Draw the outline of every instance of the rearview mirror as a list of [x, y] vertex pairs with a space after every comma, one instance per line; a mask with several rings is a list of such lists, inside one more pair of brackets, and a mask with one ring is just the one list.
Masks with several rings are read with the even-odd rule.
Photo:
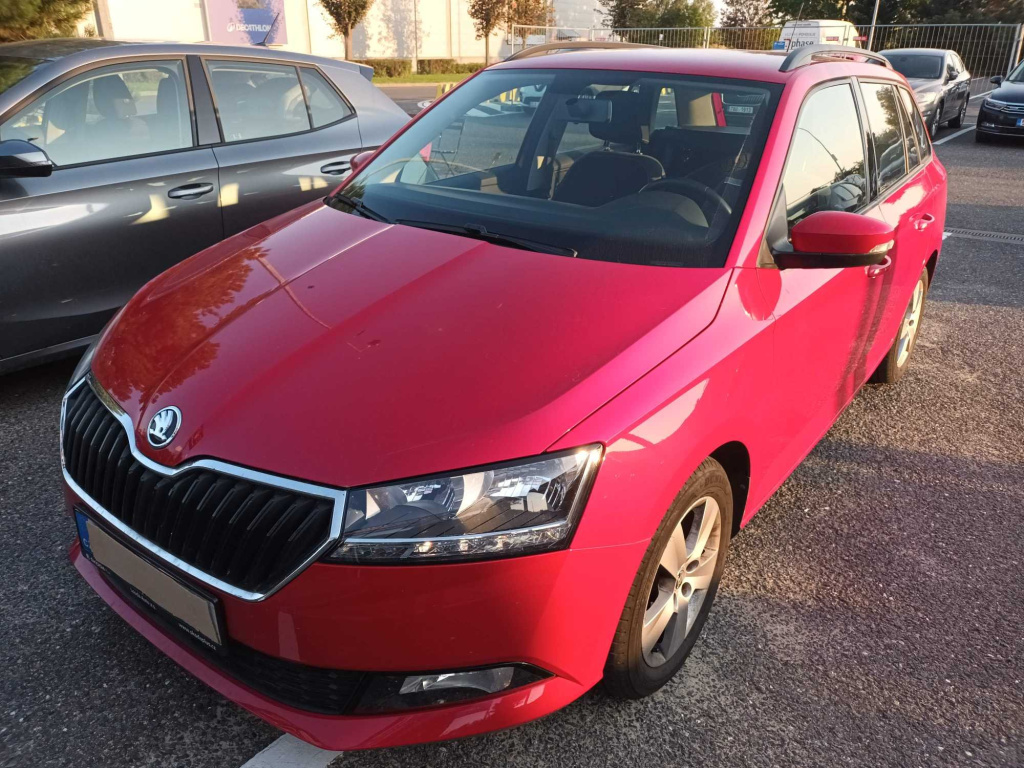
[[366, 150], [368, 151], [361, 152], [352, 157], [350, 161], [350, 166], [352, 174], [357, 173], [369, 160], [374, 155], [374, 150]]
[[821, 211], [808, 216], [792, 227], [790, 234], [793, 252], [773, 252], [774, 261], [780, 269], [801, 268], [839, 268], [875, 265], [882, 263], [894, 243], [895, 229], [884, 221], [859, 214], [839, 211]]
[[990, 83], [991, 83], [997, 86], [1002, 85], [1004, 78], [1003, 76], [994, 76], [990, 79]]
[[27, 141], [19, 140], [8, 140], [0, 142], [0, 177], [47, 177], [53, 172], [53, 164], [43, 150]]

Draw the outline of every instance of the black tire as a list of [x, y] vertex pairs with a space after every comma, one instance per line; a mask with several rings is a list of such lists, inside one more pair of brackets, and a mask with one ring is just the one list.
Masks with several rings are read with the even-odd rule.
[[[632, 585], [613, 640], [604, 675], [605, 688], [613, 696], [632, 699], [647, 696], [664, 686], [679, 670], [699, 636], [714, 601], [724, 568], [732, 527], [733, 501], [730, 483], [722, 465], [709, 457], [697, 469], [677, 496], [652, 539]], [[641, 643], [644, 616], [659, 568], [659, 561], [674, 531], [690, 508], [703, 497], [711, 497], [719, 505], [721, 530], [717, 558], [713, 574], [695, 620], [676, 651], [659, 666], [652, 666], [645, 660]]]
[[937, 136], [937, 134], [941, 127], [940, 117], [944, 108], [943, 104], [940, 102], [937, 107], [932, 119], [928, 126], [929, 135], [934, 140]]
[[956, 117], [949, 122], [950, 127], [957, 129], [962, 126], [965, 118], [969, 102], [970, 94], [968, 93]]
[[992, 143], [993, 139], [991, 135], [980, 131], [976, 129], [974, 133], [975, 133], [975, 141], [978, 143]]
[[[921, 299], [921, 308], [914, 333], [909, 343], [909, 349], [905, 358], [900, 364], [900, 341], [903, 328], [902, 321], [897, 336], [887, 354], [870, 379], [871, 383], [882, 384], [893, 384], [899, 381], [908, 369], [916, 343], [920, 335], [920, 327], [923, 321], [925, 305], [929, 284], [929, 277], [927, 269], [923, 269], [918, 283], [923, 283], [923, 293]], [[908, 310], [914, 300], [913, 295], [908, 303]]]

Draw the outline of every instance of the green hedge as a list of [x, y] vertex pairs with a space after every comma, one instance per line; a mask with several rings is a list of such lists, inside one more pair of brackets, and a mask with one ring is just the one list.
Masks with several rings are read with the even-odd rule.
[[484, 66], [482, 62], [458, 62], [453, 59], [420, 59], [418, 70], [419, 74], [464, 74], [476, 72]]
[[386, 77], [401, 77], [409, 75], [412, 71], [411, 60], [405, 59], [365, 59], [361, 60], [352, 60], [354, 63], [366, 65], [373, 68], [375, 76]]

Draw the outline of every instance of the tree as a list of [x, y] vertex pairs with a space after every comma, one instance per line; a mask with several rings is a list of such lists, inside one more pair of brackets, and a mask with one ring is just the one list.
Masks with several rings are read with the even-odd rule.
[[753, 27], [769, 25], [773, 22], [770, 0], [724, 0], [724, 10], [721, 21], [721, 27]]
[[647, 4], [646, 0], [600, 0], [601, 5], [605, 8], [605, 21], [611, 28], [629, 28], [643, 26], [644, 17], [644, 10]]
[[76, 30], [76, 25], [92, 7], [92, 0], [0, 0], [0, 42], [5, 42], [50, 37], [73, 36]]
[[473, 20], [478, 39], [482, 37], [485, 42], [485, 66], [490, 63], [490, 38], [493, 31], [499, 27], [506, 17], [506, 0], [470, 0], [468, 13]]
[[345, 48], [345, 54], [347, 58], [352, 58], [352, 31], [365, 17], [372, 4], [373, 0], [320, 0], [322, 6], [330, 17], [336, 32], [344, 38]]
[[[513, 32], [516, 25], [521, 27], [532, 26], [544, 27], [555, 25], [555, 17], [554, 10], [548, 0], [507, 0], [506, 9], [506, 23], [509, 30]], [[523, 32], [523, 44], [525, 45], [525, 32]]]
[[714, 24], [716, 13], [713, 0], [600, 0], [606, 11], [606, 22], [610, 27], [619, 29], [643, 27], [650, 28], [700, 27], [709, 27]]

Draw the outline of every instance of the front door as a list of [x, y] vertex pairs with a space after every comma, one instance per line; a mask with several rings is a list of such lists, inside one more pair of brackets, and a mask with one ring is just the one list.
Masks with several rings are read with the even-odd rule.
[[221, 205], [226, 235], [230, 235], [312, 200], [326, 196], [350, 170], [349, 160], [362, 149], [357, 119], [350, 105], [316, 68], [260, 61], [209, 58], [205, 60], [225, 142], [214, 149], [220, 169]]
[[107, 320], [145, 282], [172, 265], [222, 238], [216, 161], [211, 149], [195, 147], [187, 79], [181, 59], [139, 61], [93, 68], [50, 89], [17, 113], [0, 117], [0, 139], [28, 139], [46, 152], [56, 167], [50, 178], [0, 179], [0, 361], [48, 348], [70, 346], [98, 332]]

